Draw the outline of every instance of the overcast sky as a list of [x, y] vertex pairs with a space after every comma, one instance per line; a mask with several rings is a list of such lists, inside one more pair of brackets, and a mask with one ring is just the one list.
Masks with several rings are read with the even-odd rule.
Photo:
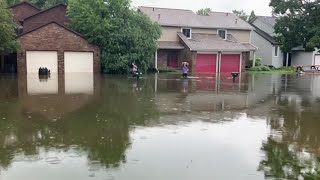
[[235, 9], [240, 10], [242, 9], [249, 14], [251, 10], [255, 10], [256, 15], [271, 15], [271, 9], [268, 5], [270, 1], [271, 0], [132, 0], [132, 5], [136, 7], [141, 6], [151, 6], [168, 8], [189, 9], [195, 11], [201, 8], [209, 7], [210, 8], [214, 11], [225, 12], [230, 12]]

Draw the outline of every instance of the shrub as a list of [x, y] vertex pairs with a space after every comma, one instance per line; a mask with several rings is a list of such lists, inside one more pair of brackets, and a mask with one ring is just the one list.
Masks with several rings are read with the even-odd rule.
[[158, 69], [160, 73], [169, 72], [177, 72], [177, 70], [173, 68], [169, 67], [164, 67], [166, 68], [160, 68]]
[[[262, 66], [262, 59], [260, 58], [256, 58], [255, 65], [256, 66]], [[253, 60], [251, 60], [250, 63], [250, 67], [253, 67]]]
[[250, 71], [270, 71], [271, 69], [267, 66], [255, 66], [257, 67], [253, 67], [248, 70]]

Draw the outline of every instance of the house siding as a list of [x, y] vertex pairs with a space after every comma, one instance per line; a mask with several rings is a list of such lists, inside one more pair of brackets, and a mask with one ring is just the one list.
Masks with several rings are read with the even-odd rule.
[[26, 18], [38, 13], [39, 11], [40, 13], [40, 10], [26, 3], [22, 3], [18, 5], [13, 7], [12, 9], [11, 7], [12, 12], [14, 16], [15, 21], [18, 23], [22, 21]]
[[55, 22], [62, 25], [67, 25], [68, 21], [67, 14], [66, 15], [67, 7], [64, 5], [61, 5], [57, 6], [44, 12], [40, 13], [29, 18], [25, 19], [23, 26], [23, 32], [28, 32], [32, 30], [37, 28], [54, 21]]
[[254, 31], [253, 30], [251, 40], [253, 45], [254, 45], [259, 48], [258, 49], [256, 52], [256, 58], [261, 58], [264, 65], [272, 65], [273, 57], [273, 50], [274, 46], [268, 41], [262, 37]]
[[[161, 41], [179, 41], [179, 36], [178, 38], [177, 32], [181, 32], [181, 28], [183, 27], [173, 27], [163, 26], [162, 29], [162, 34], [160, 39], [158, 40]], [[251, 30], [227, 30], [227, 33], [230, 34], [238, 40], [239, 42], [244, 43], [248, 43], [250, 42], [250, 38]], [[190, 28], [192, 29], [192, 33], [214, 34], [217, 34], [217, 29], [213, 29], [197, 28]]]
[[18, 52], [17, 62], [18, 66], [18, 74], [26, 74], [26, 51], [58, 51], [58, 67], [59, 73], [64, 73], [64, 51], [85, 52], [93, 52], [94, 56], [93, 58], [94, 60], [93, 65], [95, 74], [96, 73], [100, 72], [101, 68], [100, 59], [100, 52], [99, 48], [93, 45], [89, 44], [87, 40], [54, 23], [51, 23], [46, 26], [24, 35], [19, 37], [18, 39], [21, 45], [20, 53]]

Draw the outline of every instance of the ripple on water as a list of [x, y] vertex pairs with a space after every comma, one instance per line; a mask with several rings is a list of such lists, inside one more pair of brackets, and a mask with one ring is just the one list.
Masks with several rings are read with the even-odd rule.
[[49, 157], [45, 159], [45, 163], [46, 162], [50, 164], [60, 164], [61, 162], [61, 160], [57, 157]]

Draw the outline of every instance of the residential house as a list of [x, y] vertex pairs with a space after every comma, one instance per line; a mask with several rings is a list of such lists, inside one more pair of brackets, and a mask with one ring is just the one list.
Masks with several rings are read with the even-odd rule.
[[231, 13], [213, 12], [208, 16], [203, 16], [195, 14], [194, 12], [190, 10], [149, 7], [139, 7], [139, 11], [147, 15], [154, 21], [160, 24], [162, 29], [162, 33], [161, 37], [158, 41], [158, 49], [155, 58], [155, 67], [160, 68], [165, 67], [180, 68], [182, 62], [189, 62], [190, 65], [193, 72], [202, 73], [233, 72], [240, 72], [245, 70], [245, 66], [249, 64], [250, 56], [250, 51], [255, 51], [256, 49], [251, 43], [251, 32], [253, 29], [249, 24]]
[[275, 67], [289, 66], [294, 65], [320, 65], [320, 54], [318, 50], [310, 52], [306, 52], [303, 47], [297, 47], [292, 49], [290, 53], [282, 53], [279, 47], [280, 44], [275, 41], [274, 36], [276, 35], [274, 32], [274, 27], [276, 23], [276, 17], [262, 16], [257, 16], [250, 24], [255, 28], [252, 34], [252, 43], [259, 48], [256, 53], [257, 57], [262, 58], [262, 63], [266, 65], [271, 65]]
[[252, 38], [251, 40], [254, 45], [259, 48], [257, 49], [256, 56], [257, 58], [261, 58], [264, 65], [268, 65], [276, 67], [281, 67], [286, 64], [286, 59], [283, 54], [279, 47], [280, 44], [275, 41], [274, 37], [275, 35], [274, 30], [274, 26], [276, 23], [276, 17], [262, 16], [257, 16], [251, 23], [251, 25], [255, 28], [252, 34]]
[[[70, 72], [87, 72], [89, 73], [100, 72], [100, 51], [98, 47], [89, 43], [82, 35], [72, 30], [67, 27], [69, 21], [67, 15], [67, 6], [63, 4], [59, 4], [46, 10], [40, 11], [32, 4], [26, 2], [14, 5], [12, 10], [17, 21], [19, 21], [22, 27], [22, 31], [18, 35], [18, 41], [20, 42], [21, 46], [16, 59], [17, 69], [18, 73], [23, 75], [25, 74], [32, 73], [37, 74], [40, 67], [46, 67], [50, 70], [52, 74], [62, 74]], [[26, 7], [34, 10], [25, 11]]]

